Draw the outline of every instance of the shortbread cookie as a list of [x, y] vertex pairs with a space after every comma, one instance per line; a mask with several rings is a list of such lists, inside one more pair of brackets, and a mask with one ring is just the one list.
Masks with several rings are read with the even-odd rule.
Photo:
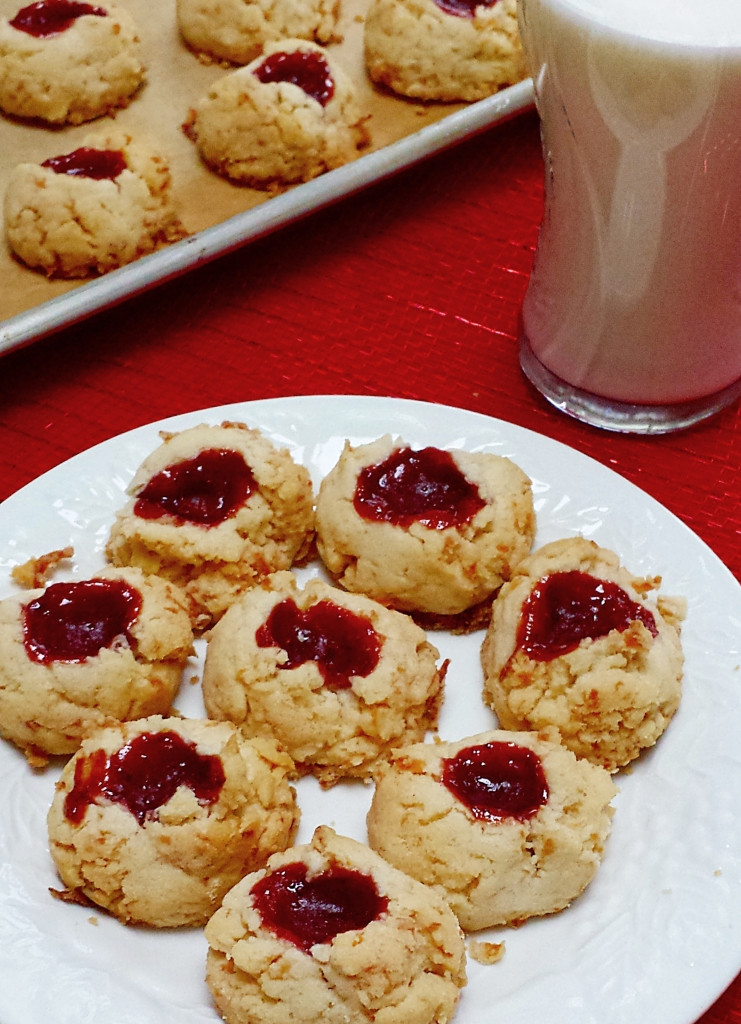
[[180, 583], [190, 602], [192, 618], [198, 628], [204, 628], [223, 613], [231, 602], [261, 578], [277, 570], [289, 568], [296, 560], [307, 555], [313, 539], [314, 516], [312, 483], [308, 471], [294, 461], [289, 451], [272, 443], [263, 433], [239, 423], [224, 423], [218, 426], [200, 425], [178, 433], [164, 434], [162, 443], [140, 466], [128, 491], [133, 497], [118, 514], [107, 545], [107, 555], [115, 565], [134, 564]]
[[185, 43], [197, 53], [234, 64], [245, 65], [260, 55], [265, 44], [291, 38], [311, 40], [323, 45], [335, 41], [339, 8], [339, 0], [177, 0], [176, 9], [179, 28]]
[[207, 980], [219, 1012], [228, 1024], [364, 1024], [445, 1024], [452, 1018], [465, 977], [465, 951], [462, 934], [453, 913], [440, 896], [387, 864], [368, 848], [321, 825], [310, 843], [271, 857], [266, 870], [248, 876], [232, 889], [207, 925]]
[[89, 3], [76, 0], [41, 0], [19, 10], [11, 19], [0, 19], [0, 107], [6, 114], [23, 119], [37, 119], [53, 124], [79, 124], [106, 114], [126, 105], [144, 81], [145, 73], [136, 26], [128, 11], [106, 1]]
[[50, 755], [67, 755], [76, 750], [85, 734], [110, 722], [168, 712], [181, 680], [181, 675], [193, 646], [193, 636], [184, 596], [172, 583], [145, 575], [138, 569], [108, 569], [87, 580], [57, 583], [0, 601], [0, 733], [19, 747], [33, 764], [44, 763]]
[[386, 436], [372, 443], [354, 447], [347, 442], [338, 462], [321, 483], [317, 504], [317, 547], [326, 566], [340, 584], [351, 591], [365, 593], [393, 608], [439, 616], [455, 616], [489, 599], [531, 547], [535, 526], [530, 480], [510, 459], [489, 453], [429, 448], [414, 452], [404, 441]]
[[183, 129], [195, 143], [203, 160], [215, 172], [241, 184], [272, 191], [288, 184], [306, 181], [353, 160], [369, 140], [365, 122], [367, 118], [356, 99], [353, 83], [326, 50], [310, 41], [288, 40], [267, 44], [262, 54], [248, 65], [231, 72], [216, 81], [192, 111]]
[[247, 594], [226, 613], [210, 634], [203, 675], [204, 700], [209, 717], [237, 722], [250, 735], [273, 736], [289, 752], [301, 773], [314, 773], [326, 787], [345, 777], [368, 777], [371, 766], [398, 744], [416, 741], [436, 725], [442, 694], [445, 668], [436, 666], [437, 652], [422, 629], [401, 613], [394, 612], [364, 596], [347, 594], [318, 579], [310, 580], [302, 591], [291, 573], [281, 573]]
[[570, 904], [590, 883], [599, 867], [613, 812], [609, 803], [617, 791], [607, 770], [579, 759], [559, 742], [555, 731], [551, 735], [497, 730], [454, 742], [422, 743], [399, 749], [375, 773], [376, 788], [368, 816], [369, 845], [393, 865], [443, 893], [465, 930], [517, 924], [529, 918], [556, 913]]
[[52, 277], [77, 278], [106, 272], [126, 264], [185, 234], [173, 200], [169, 167], [165, 156], [138, 142], [125, 132], [115, 130], [88, 136], [78, 148], [46, 159], [42, 164], [24, 163], [14, 167], [6, 192], [4, 206], [7, 239], [14, 254], [27, 265]]
[[680, 702], [683, 667], [680, 626], [684, 613], [684, 599], [649, 596], [660, 584], [660, 578], [638, 578], [621, 566], [617, 554], [578, 536], [547, 544], [522, 563], [494, 602], [491, 623], [483, 643], [484, 695], [504, 728], [539, 729], [553, 725], [573, 752], [613, 771], [625, 765], [655, 743], [667, 727]]
[[63, 771], [48, 816], [49, 847], [65, 889], [64, 899], [98, 904], [125, 923], [140, 923], [158, 927], [196, 926], [205, 924], [228, 890], [247, 873], [263, 866], [269, 856], [292, 843], [299, 815], [289, 778], [293, 767], [289, 757], [268, 740], [249, 741], [231, 724], [173, 718], [154, 717], [110, 727], [89, 735]]
[[473, 0], [371, 0], [365, 23], [365, 61], [371, 79], [401, 95], [424, 100], [453, 101], [471, 101], [483, 98], [526, 77], [526, 71], [517, 22], [516, 0], [492, 0], [478, 4]]

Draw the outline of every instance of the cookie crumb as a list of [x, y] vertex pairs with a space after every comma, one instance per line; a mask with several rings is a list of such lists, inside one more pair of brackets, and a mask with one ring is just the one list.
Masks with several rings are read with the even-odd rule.
[[56, 889], [49, 886], [49, 892], [53, 898], [61, 902], [87, 907], [91, 906], [92, 902], [88, 898], [79, 888], [72, 888]]
[[26, 589], [35, 589], [43, 587], [56, 570], [61, 562], [72, 559], [74, 552], [74, 547], [68, 546], [61, 549], [57, 549], [40, 556], [31, 558], [21, 565], [14, 567], [11, 572], [12, 580]]
[[484, 965], [490, 965], [500, 962], [506, 951], [506, 946], [505, 942], [495, 942], [480, 940], [470, 940], [468, 944], [468, 950], [470, 955], [475, 961]]

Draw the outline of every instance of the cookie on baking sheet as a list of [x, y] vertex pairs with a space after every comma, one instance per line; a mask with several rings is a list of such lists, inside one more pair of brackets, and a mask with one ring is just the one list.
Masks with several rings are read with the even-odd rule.
[[613, 771], [629, 763], [654, 744], [667, 727], [680, 702], [684, 658], [680, 638], [680, 626], [685, 607], [684, 599], [649, 596], [660, 584], [660, 578], [638, 578], [622, 567], [616, 554], [583, 537], [573, 537], [546, 544], [523, 562], [494, 602], [491, 623], [483, 643], [484, 695], [504, 728], [523, 729], [557, 728], [563, 742], [575, 753]]
[[487, 601], [531, 548], [535, 527], [531, 485], [525, 473], [508, 458], [485, 452], [449, 451], [433, 448], [415, 451], [402, 440], [388, 436], [355, 448], [347, 441], [337, 464], [322, 481], [317, 499], [317, 547], [322, 559], [339, 584], [353, 592], [362, 592], [394, 608], [446, 618], [439, 625], [456, 625], [451, 619]]
[[145, 77], [136, 25], [128, 11], [107, 1], [88, 3], [77, 0], [39, 0], [17, 11], [13, 17], [0, 19], [0, 109], [10, 116], [26, 119], [37, 119], [54, 125], [79, 124], [110, 113], [127, 104], [143, 83]]
[[11, 174], [4, 200], [6, 237], [13, 253], [25, 264], [52, 277], [77, 278], [109, 272], [185, 235], [173, 198], [169, 166], [165, 156], [120, 130], [86, 136], [79, 148], [44, 159], [42, 164], [28, 163], [18, 164]]
[[495, 0], [479, 3], [474, 0], [372, 0], [365, 20], [364, 53], [366, 66], [371, 79], [403, 96], [424, 100], [451, 101], [471, 101], [483, 98], [527, 77], [517, 21], [516, 0]]
[[376, 786], [367, 821], [370, 846], [396, 867], [442, 892], [466, 931], [513, 924], [564, 909], [584, 890], [596, 874], [611, 825], [611, 800], [617, 791], [607, 770], [580, 759], [560, 743], [556, 734], [496, 730], [454, 742], [419, 743], [398, 750], [374, 772]]
[[227, 1024], [368, 1024], [371, 1020], [387, 1024], [444, 1024], [451, 1020], [465, 980], [465, 950], [461, 931], [451, 910], [439, 895], [392, 867], [365, 846], [320, 825], [310, 843], [271, 857], [265, 870], [247, 876], [230, 891], [206, 927], [208, 945], [207, 980], [218, 1010]]
[[131, 500], [118, 512], [106, 549], [109, 560], [118, 565], [132, 564], [165, 576], [182, 586], [189, 600], [194, 623], [202, 629], [218, 618], [238, 596], [269, 573], [286, 568], [308, 553], [313, 539], [314, 515], [312, 482], [307, 469], [294, 461], [288, 449], [276, 445], [258, 430], [239, 423], [225, 422], [219, 425], [202, 424], [177, 433], [162, 433], [162, 444], [143, 461], [130, 486]]
[[177, 0], [176, 8], [178, 25], [183, 39], [190, 48], [199, 54], [234, 64], [245, 65], [260, 55], [265, 44], [286, 39], [305, 39], [325, 44], [335, 41], [339, 9], [339, 0]]
[[156, 716], [113, 726], [89, 735], [63, 770], [48, 816], [50, 851], [65, 889], [64, 899], [97, 904], [125, 923], [140, 923], [162, 928], [203, 925], [226, 893], [243, 875], [264, 865], [269, 855], [291, 844], [300, 817], [289, 781], [293, 768], [290, 758], [269, 740], [248, 740], [232, 724]]
[[261, 55], [246, 66], [232, 71], [216, 81], [191, 112], [183, 129], [196, 145], [202, 159], [215, 172], [235, 182], [259, 189], [276, 190], [286, 185], [309, 180], [353, 160], [369, 141], [365, 115], [356, 99], [354, 85], [328, 51], [310, 41], [287, 39], [267, 44]]
[[52, 755], [66, 755], [75, 751], [87, 733], [112, 721], [168, 712], [181, 680], [182, 672], [193, 647], [193, 634], [183, 594], [169, 582], [145, 575], [138, 569], [107, 569], [89, 579], [57, 583], [0, 601], [0, 734], [17, 745], [34, 765], [43, 764]]
[[445, 667], [437, 667], [438, 652], [427, 640], [425, 632], [407, 617], [363, 596], [348, 594], [314, 578], [301, 590], [292, 573], [279, 573], [232, 606], [210, 633], [203, 675], [203, 696], [209, 717], [236, 721], [250, 735], [274, 736], [293, 758], [299, 771], [314, 774], [325, 787], [344, 777], [368, 777], [371, 767], [394, 746], [423, 738], [426, 731], [435, 727], [442, 698]]

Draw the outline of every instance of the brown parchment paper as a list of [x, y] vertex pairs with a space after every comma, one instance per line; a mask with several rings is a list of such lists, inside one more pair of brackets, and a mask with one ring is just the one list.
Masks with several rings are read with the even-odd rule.
[[[157, 144], [170, 160], [174, 190], [185, 228], [193, 234], [270, 199], [269, 194], [227, 183], [205, 167], [181, 129], [189, 110], [214, 80], [230, 70], [217, 64], [203, 64], [182, 42], [176, 25], [175, 0], [117, 0], [119, 6], [126, 6], [137, 21], [148, 80], [127, 108], [116, 113], [116, 123]], [[464, 104], [423, 104], [401, 99], [375, 89], [365, 73], [363, 59], [363, 19], [368, 0], [341, 0], [339, 31], [342, 41], [327, 46], [355, 82], [359, 98], [369, 113], [370, 153], [460, 109]], [[52, 156], [71, 151], [81, 144], [82, 139], [102, 124], [104, 119], [73, 127], [55, 128], [15, 122], [0, 115], [0, 192], [3, 196], [14, 164], [27, 161], [40, 162]], [[33, 308], [84, 283], [49, 279], [13, 259], [3, 233], [0, 255], [0, 321]], [[0, 0], [0, 16], [11, 17], [31, 0]]]

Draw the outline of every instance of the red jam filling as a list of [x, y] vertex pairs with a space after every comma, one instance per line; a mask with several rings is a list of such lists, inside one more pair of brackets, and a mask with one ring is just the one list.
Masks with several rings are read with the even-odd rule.
[[58, 174], [83, 177], [98, 180], [108, 179], [113, 180], [126, 169], [127, 164], [124, 156], [121, 151], [95, 149], [90, 147], [81, 147], [69, 153], [52, 157], [44, 161], [41, 166], [48, 168]]
[[63, 32], [71, 26], [77, 18], [86, 15], [105, 17], [108, 13], [105, 9], [75, 0], [40, 0], [21, 9], [9, 23], [14, 28], [37, 38], [43, 38]]
[[494, 742], [462, 749], [455, 757], [442, 760], [442, 782], [470, 811], [477, 819], [496, 820], [511, 818], [525, 820], [533, 816], [548, 800], [549, 790], [540, 759], [531, 749], [509, 742]]
[[180, 521], [205, 526], [213, 526], [227, 520], [241, 507], [257, 486], [253, 473], [240, 453], [227, 449], [207, 449], [190, 459], [175, 463], [153, 476], [137, 496], [134, 511], [137, 516], [151, 520], [170, 516]]
[[474, 18], [476, 7], [493, 7], [498, 0], [435, 0], [436, 5], [446, 13], [455, 16], [467, 18]]
[[354, 506], [359, 515], [367, 520], [388, 522], [406, 528], [415, 521], [435, 530], [467, 524], [485, 504], [476, 487], [461, 472], [450, 453], [433, 447], [429, 447], [416, 452], [408, 448], [397, 449], [381, 463], [364, 468], [359, 474], [354, 497]]
[[632, 621], [641, 621], [653, 635], [657, 635], [654, 617], [648, 609], [631, 599], [624, 589], [615, 583], [575, 570], [554, 573], [543, 578], [536, 584], [523, 607], [517, 637], [517, 647], [535, 660], [546, 661], [576, 649], [583, 638], [595, 639], [606, 635], [613, 630], [625, 631]]
[[336, 865], [311, 878], [307, 877], [307, 866], [298, 861], [270, 873], [252, 887], [251, 894], [263, 924], [279, 937], [285, 939], [306, 952], [315, 944], [329, 942], [337, 935], [346, 931], [362, 929], [382, 915], [387, 909], [388, 899], [380, 895], [372, 878], [360, 872]]
[[64, 808], [66, 818], [76, 825], [82, 821], [90, 804], [106, 800], [123, 805], [142, 825], [147, 818], [153, 818], [157, 809], [168, 802], [180, 786], [188, 786], [202, 804], [212, 804], [217, 800], [225, 780], [223, 765], [220, 756], [199, 754], [195, 745], [171, 730], [143, 733], [109, 757], [101, 748], [87, 757], [79, 759], [75, 767], [74, 783], [66, 798]]
[[313, 51], [298, 51], [290, 52], [278, 52], [268, 56], [253, 72], [262, 83], [277, 82], [289, 82], [299, 87], [323, 106], [327, 104], [334, 94], [335, 85], [327, 62], [322, 55]]
[[37, 663], [46, 664], [57, 661], [80, 662], [99, 653], [101, 649], [111, 647], [117, 641], [131, 642], [130, 630], [140, 611], [141, 597], [139, 591], [120, 580], [94, 579], [85, 581], [52, 584], [38, 597], [25, 606], [23, 612], [24, 646], [29, 658]]
[[316, 662], [326, 685], [333, 690], [349, 688], [351, 676], [368, 676], [378, 664], [381, 640], [369, 620], [327, 600], [320, 601], [304, 610], [299, 609], [293, 599], [287, 598], [273, 607], [265, 623], [256, 631], [256, 641], [260, 647], [276, 646], [285, 651], [289, 659], [279, 667], [289, 670], [310, 661]]

